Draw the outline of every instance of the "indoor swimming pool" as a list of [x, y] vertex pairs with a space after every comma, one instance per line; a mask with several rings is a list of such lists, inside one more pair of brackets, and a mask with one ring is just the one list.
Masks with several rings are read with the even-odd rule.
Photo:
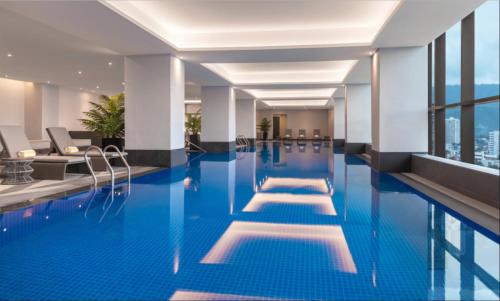
[[0, 214], [0, 300], [169, 300], [422, 300], [427, 299], [444, 300], [497, 300], [499, 296], [499, 237], [476, 225], [389, 175], [374, 172], [359, 158], [334, 152], [331, 145], [308, 143], [304, 146], [273, 143], [258, 145], [254, 151], [225, 154], [192, 154], [187, 166], [160, 171], [134, 178], [129, 192], [127, 183], [120, 183], [113, 194], [109, 186], [87, 191]]

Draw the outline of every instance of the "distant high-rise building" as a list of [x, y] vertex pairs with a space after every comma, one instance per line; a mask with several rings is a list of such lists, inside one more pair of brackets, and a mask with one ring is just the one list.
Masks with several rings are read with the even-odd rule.
[[500, 135], [500, 131], [496, 130], [497, 131], [491, 131], [489, 132], [488, 145], [488, 154], [493, 156], [498, 157], [500, 153], [500, 141], [499, 137]]
[[460, 120], [456, 118], [452, 117], [446, 119], [446, 126], [445, 130], [446, 134], [446, 144], [459, 144], [460, 142]]

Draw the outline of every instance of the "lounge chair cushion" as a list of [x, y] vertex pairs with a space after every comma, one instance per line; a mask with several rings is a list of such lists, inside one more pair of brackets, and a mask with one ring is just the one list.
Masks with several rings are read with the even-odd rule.
[[8, 157], [15, 158], [17, 157], [17, 153], [23, 150], [28, 150], [32, 149], [31, 145], [28, 140], [26, 136], [22, 127], [18, 126], [0, 126], [0, 140]]
[[37, 162], [56, 163], [66, 163], [71, 164], [82, 163], [86, 162], [84, 158], [80, 156], [51, 156], [45, 155], [43, 156], [37, 156], [34, 158], [36, 163]]
[[17, 153], [17, 157], [20, 158], [31, 158], [36, 156], [36, 152], [32, 149], [28, 149], [30, 150], [22, 150], [18, 152]]
[[64, 155], [65, 153], [65, 149], [68, 147], [76, 147], [76, 146], [68, 132], [66, 128], [62, 127], [50, 127], [46, 129], [48, 133], [57, 150], [57, 151], [60, 155]]

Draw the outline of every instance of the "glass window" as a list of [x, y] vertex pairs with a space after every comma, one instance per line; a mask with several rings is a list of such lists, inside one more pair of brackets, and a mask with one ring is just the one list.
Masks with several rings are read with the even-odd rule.
[[460, 102], [460, 98], [461, 64], [461, 22], [459, 22], [446, 32], [446, 90], [445, 92], [446, 104]]
[[475, 104], [475, 162], [476, 164], [493, 168], [500, 169], [499, 151], [500, 145], [499, 137], [500, 123], [500, 102], [492, 102], [494, 103]]
[[431, 72], [431, 96], [432, 104], [435, 104], [435, 62], [435, 43], [434, 40], [431, 44], [432, 51], [431, 64], [432, 71]]
[[499, 95], [500, 94], [499, 77], [499, 59], [500, 55], [499, 28], [500, 21], [499, 14], [499, 0], [490, 0], [481, 5], [475, 12], [475, 98], [477, 99]]
[[456, 160], [460, 160], [461, 147], [460, 142], [460, 107], [446, 109], [445, 118], [445, 148], [446, 158]]

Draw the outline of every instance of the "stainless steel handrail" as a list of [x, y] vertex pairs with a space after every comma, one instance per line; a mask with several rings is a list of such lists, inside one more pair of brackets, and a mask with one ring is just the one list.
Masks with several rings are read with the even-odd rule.
[[127, 169], [128, 175], [128, 189], [130, 193], [131, 175], [131, 169], [128, 163], [124, 157], [122, 152], [121, 152], [117, 146], [113, 145], [108, 145], [103, 150], [105, 155], [107, 151], [110, 148], [114, 149], [119, 155], [122, 161], [125, 165]]
[[97, 176], [96, 176], [91, 163], [88, 153], [91, 150], [97, 150], [109, 169], [111, 176], [112, 191], [113, 189], [114, 191], [115, 179], [115, 174], [113, 169], [102, 150], [98, 147], [94, 145], [90, 145], [85, 152], [84, 157], [87, 165], [89, 169], [94, 180], [94, 187], [97, 187]]
[[207, 151], [201, 147], [194, 143], [193, 143], [187, 139], [184, 140], [190, 145], [192, 145], [201, 151], [206, 153]]

